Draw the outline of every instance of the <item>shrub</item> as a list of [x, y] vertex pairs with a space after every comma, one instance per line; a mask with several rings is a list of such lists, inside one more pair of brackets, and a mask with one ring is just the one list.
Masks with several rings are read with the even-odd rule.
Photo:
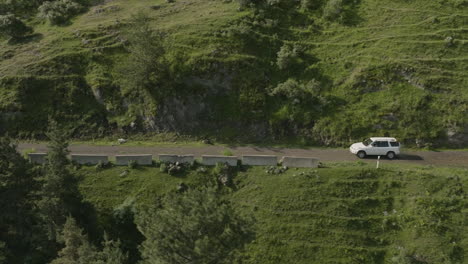
[[280, 84], [275, 88], [271, 91], [270, 95], [274, 96], [279, 95], [284, 96], [289, 99], [296, 99], [300, 100], [308, 98], [312, 96], [317, 96], [320, 90], [320, 83], [314, 79], [305, 84], [302, 84], [297, 81], [293, 79], [289, 79], [285, 82]]
[[[164, 42], [166, 38], [166, 34], [160, 31], [155, 31], [150, 24], [151, 19], [146, 13], [140, 12], [131, 17], [129, 21], [130, 27], [125, 36], [128, 40], [129, 45], [127, 47], [130, 54], [128, 61], [120, 66], [119, 70], [122, 74], [122, 78], [124, 89], [124, 94], [139, 91], [145, 93], [150, 93], [157, 101], [164, 98], [169, 93], [171, 93], [171, 89], [163, 89], [162, 81], [167, 78], [168, 68], [165, 58], [166, 50], [164, 46]], [[156, 107], [154, 103], [147, 105], [148, 111], [155, 111]]]
[[325, 6], [323, 15], [325, 19], [330, 20], [338, 20], [343, 10], [343, 0], [329, 0], [326, 4]]
[[69, 20], [72, 16], [76, 15], [82, 11], [83, 11], [83, 6], [77, 3], [70, 0], [59, 0], [51, 2], [48, 1], [43, 3], [39, 8], [39, 17], [46, 19], [52, 24], [61, 24]]
[[268, 0], [266, 1], [268, 5], [273, 6], [278, 5], [283, 1], [279, 0]]
[[123, 203], [114, 208], [113, 213], [113, 217], [116, 221], [118, 223], [131, 223], [133, 222], [133, 218], [136, 212], [135, 205], [135, 198], [131, 197], [128, 197]]
[[32, 28], [26, 25], [18, 18], [14, 15], [13, 14], [10, 14], [6, 15], [1, 15], [0, 18], [0, 35], [2, 35], [10, 37], [14, 39], [18, 39], [24, 37], [24, 36], [33, 32]]
[[99, 160], [98, 164], [95, 165], [96, 170], [100, 170], [105, 168], [107, 164], [100, 161]]
[[311, 10], [316, 8], [319, 7], [320, 3], [320, 1], [314, 0], [301, 0], [301, 8], [308, 10]]
[[297, 54], [295, 53], [293, 48], [289, 45], [286, 44], [282, 46], [280, 50], [277, 54], [277, 64], [278, 68], [282, 70], [288, 68], [292, 63], [297, 56]]
[[128, 163], [129, 170], [130, 169], [135, 169], [138, 165], [138, 163], [136, 161], [132, 160]]
[[160, 168], [160, 172], [166, 173], [168, 170], [167, 165], [165, 163], [161, 163]]
[[253, 5], [254, 4], [254, 0], [238, 0], [240, 7], [241, 8], [245, 8]]
[[213, 168], [213, 173], [217, 178], [218, 179], [218, 183], [223, 185], [226, 186], [232, 187], [233, 185], [233, 174], [231, 169], [227, 164], [223, 163], [217, 163], [214, 169]]
[[296, 44], [292, 45], [288, 44], [284, 44], [281, 48], [279, 52], [277, 54], [277, 66], [282, 70], [289, 68], [296, 61], [300, 58], [300, 55], [304, 52], [304, 48], [301, 46]]

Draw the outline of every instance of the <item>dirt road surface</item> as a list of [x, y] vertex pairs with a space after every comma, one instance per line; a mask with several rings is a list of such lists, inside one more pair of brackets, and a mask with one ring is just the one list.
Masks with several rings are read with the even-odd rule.
[[[199, 158], [202, 155], [222, 155], [224, 150], [229, 149], [234, 155], [239, 156], [251, 154], [256, 155], [298, 156], [311, 157], [317, 158], [324, 162], [358, 161], [359, 160], [356, 156], [351, 154], [348, 149], [294, 148], [258, 147], [237, 147], [233, 146], [228, 148], [223, 146], [210, 145], [204, 146], [170, 146], [172, 147], [160, 146], [153, 147], [145, 146], [127, 146], [123, 145], [109, 146], [79, 145], [70, 145], [69, 150], [75, 154], [104, 154], [112, 157], [121, 154], [152, 154], [156, 158], [158, 154], [192, 154]], [[385, 160], [382, 162], [393, 163], [404, 163], [422, 165], [429, 165], [455, 167], [463, 167], [468, 168], [468, 151], [406, 151], [403, 149], [402, 154], [397, 160]], [[20, 143], [17, 150], [22, 151], [34, 149], [37, 152], [47, 152], [46, 144], [24, 143]], [[376, 157], [370, 157], [363, 160], [365, 162], [375, 162]]]

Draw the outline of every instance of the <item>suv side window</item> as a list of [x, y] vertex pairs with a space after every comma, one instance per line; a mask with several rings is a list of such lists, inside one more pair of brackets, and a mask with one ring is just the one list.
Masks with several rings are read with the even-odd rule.
[[390, 142], [390, 145], [393, 147], [399, 147], [400, 146], [399, 142]]
[[376, 147], [389, 147], [389, 143], [386, 141], [377, 141], [376, 143]]

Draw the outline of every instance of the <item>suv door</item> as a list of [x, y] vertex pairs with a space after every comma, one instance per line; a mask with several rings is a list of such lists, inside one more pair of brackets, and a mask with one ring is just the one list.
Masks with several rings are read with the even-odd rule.
[[371, 155], [386, 155], [387, 153], [390, 149], [390, 145], [388, 141], [376, 141], [372, 143], [373, 147], [371, 148], [370, 149], [370, 153], [367, 154]]

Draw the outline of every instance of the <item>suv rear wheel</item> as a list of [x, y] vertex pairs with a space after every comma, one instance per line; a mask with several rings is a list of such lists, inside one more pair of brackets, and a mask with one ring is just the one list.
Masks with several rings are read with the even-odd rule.
[[389, 158], [390, 160], [395, 158], [396, 156], [394, 152], [388, 152], [386, 156], [387, 156], [388, 160]]
[[360, 151], [357, 153], [357, 157], [361, 159], [362, 159], [366, 157], [366, 152], [362, 151]]

